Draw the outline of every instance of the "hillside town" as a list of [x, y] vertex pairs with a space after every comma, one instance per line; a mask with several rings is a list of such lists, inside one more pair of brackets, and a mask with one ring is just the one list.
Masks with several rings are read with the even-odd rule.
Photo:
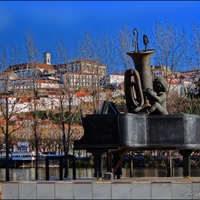
[[[17, 142], [24, 142], [29, 141], [33, 150], [34, 146], [33, 141], [34, 136], [32, 128], [33, 122], [33, 115], [30, 113], [38, 112], [45, 113], [46, 116], [36, 120], [40, 128], [40, 137], [46, 141], [41, 143], [40, 151], [53, 151], [58, 153], [62, 153], [61, 145], [62, 137], [62, 132], [59, 127], [47, 114], [53, 113], [60, 113], [60, 107], [62, 107], [64, 112], [73, 113], [78, 113], [78, 119], [70, 122], [70, 147], [73, 147], [73, 141], [81, 138], [84, 132], [81, 123], [81, 115], [98, 113], [100, 105], [105, 101], [123, 101], [124, 97], [124, 74], [107, 74], [107, 66], [97, 61], [80, 58], [68, 63], [51, 65], [51, 54], [47, 51], [44, 55], [44, 62], [24, 63], [10, 66], [0, 73], [1, 97], [0, 95], [1, 108], [0, 112], [1, 116], [0, 123], [2, 127], [6, 125], [6, 110], [9, 117], [9, 130], [13, 132], [11, 136], [10, 147], [12, 149], [16, 148]], [[151, 69], [153, 77], [162, 76], [168, 80], [168, 93], [180, 96], [187, 94], [194, 95], [198, 95], [198, 83], [200, 74], [198, 70], [185, 71], [179, 72], [171, 72], [170, 67], [166, 66], [151, 66]], [[0, 149], [4, 149], [3, 139], [1, 140]], [[66, 132], [69, 128], [69, 124], [65, 123]], [[1, 130], [1, 138], [4, 137]], [[7, 107], [5, 106], [7, 101]], [[52, 145], [52, 140], [54, 141]]]

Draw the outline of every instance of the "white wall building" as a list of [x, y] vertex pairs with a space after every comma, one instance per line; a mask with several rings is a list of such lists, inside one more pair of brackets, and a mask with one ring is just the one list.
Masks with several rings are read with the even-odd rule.
[[114, 86], [114, 87], [118, 87], [120, 84], [124, 82], [124, 74], [108, 74], [110, 75], [106, 75], [105, 78], [105, 85], [110, 85], [110, 84]]

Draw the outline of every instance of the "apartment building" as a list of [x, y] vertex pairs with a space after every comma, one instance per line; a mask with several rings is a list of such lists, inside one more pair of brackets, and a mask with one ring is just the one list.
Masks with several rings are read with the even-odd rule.
[[106, 75], [104, 79], [105, 83], [105, 85], [112, 85], [113, 87], [117, 87], [124, 82], [124, 74], [108, 74], [110, 75]]
[[151, 66], [151, 70], [154, 77], [163, 76], [165, 77], [172, 73], [169, 66], [157, 65], [159, 66]]
[[79, 88], [96, 87], [98, 86], [100, 81], [106, 74], [106, 66], [96, 61], [84, 59], [80, 58], [66, 64], [59, 64], [54, 66], [56, 70], [57, 68], [57, 73], [61, 78], [64, 84], [68, 86], [70, 88], [78, 89]]

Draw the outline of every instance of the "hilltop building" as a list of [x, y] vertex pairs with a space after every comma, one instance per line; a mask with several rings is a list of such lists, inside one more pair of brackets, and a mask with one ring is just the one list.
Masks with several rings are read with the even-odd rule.
[[95, 87], [99, 86], [99, 83], [102, 78], [106, 75], [106, 66], [101, 64], [101, 63], [95, 61], [83, 59], [80, 58], [72, 62], [64, 64], [59, 64], [54, 66], [57, 70], [57, 74], [61, 76], [60, 77], [64, 84], [68, 86], [69, 88], [73, 88], [77, 89], [80, 88]]

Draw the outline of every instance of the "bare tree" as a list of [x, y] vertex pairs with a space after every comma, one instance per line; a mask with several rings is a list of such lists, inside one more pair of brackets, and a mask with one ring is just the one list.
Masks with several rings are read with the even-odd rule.
[[[16, 89], [16, 85], [14, 82], [15, 78], [16, 79], [15, 75], [12, 71], [12, 68], [10, 67], [9, 66], [8, 55], [5, 48], [1, 47], [0, 50], [0, 64], [1, 68], [0, 81], [1, 86], [0, 89], [0, 110], [2, 119], [5, 120], [5, 125], [0, 123], [0, 128], [5, 137], [6, 155], [6, 181], [9, 181], [9, 142], [11, 134], [19, 129], [22, 125], [17, 126], [13, 129], [9, 129], [10, 124], [11, 124], [14, 119], [23, 109], [22, 107], [18, 107], [19, 95], [18, 90], [14, 90]], [[9, 56], [14, 56], [14, 53], [13, 55], [11, 54], [15, 51], [10, 51], [11, 53]]]
[[9, 53], [10, 53], [10, 65], [14, 65], [20, 63], [22, 55], [22, 50], [20, 46], [12, 45], [12, 46]]
[[33, 133], [35, 141], [36, 160], [35, 171], [35, 178], [37, 181], [38, 177], [38, 152], [40, 135], [39, 130], [39, 119], [37, 113], [37, 106], [38, 102], [37, 93], [37, 83], [38, 83], [36, 63], [38, 56], [38, 52], [35, 40], [34, 39], [32, 32], [30, 30], [26, 32], [24, 40], [27, 54], [27, 58], [30, 63], [30, 65], [31, 77], [26, 77], [32, 79], [33, 87], [32, 97], [33, 101], [33, 112], [32, 110], [33, 118], [33, 123], [32, 129], [33, 127]]
[[34, 40], [33, 32], [32, 34], [31, 30], [28, 30], [25, 34], [25, 39], [24, 37], [25, 43], [25, 44], [27, 56], [28, 61], [32, 63], [36, 62], [38, 58], [38, 51], [35, 39]]
[[[69, 148], [68, 145], [69, 135], [68, 133], [66, 137], [66, 131], [65, 126], [66, 122], [66, 118], [65, 114], [67, 106], [68, 106], [69, 110], [69, 114], [71, 111], [71, 107], [72, 95], [69, 89], [70, 88], [66, 88], [67, 85], [66, 84], [64, 76], [67, 70], [69, 59], [69, 51], [64, 44], [62, 40], [60, 40], [56, 42], [55, 50], [56, 48], [56, 60], [58, 60], [58, 62], [62, 64], [60, 68], [58, 70], [58, 75], [60, 79], [59, 84], [59, 88], [57, 92], [56, 91], [57, 101], [57, 105], [55, 104], [59, 114], [59, 121], [60, 127], [62, 131], [63, 150], [65, 155], [69, 154], [68, 153]], [[55, 124], [55, 122], [54, 118], [52, 118], [54, 122]], [[58, 122], [58, 118], [57, 117], [56, 122]]]
[[189, 45], [190, 53], [190, 57], [192, 62], [191, 64], [196, 67], [194, 68], [199, 68], [200, 66], [200, 24], [196, 23], [198, 22], [192, 21], [190, 27], [191, 25], [190, 31], [191, 29], [190, 36], [190, 47]]
[[[50, 113], [49, 117], [52, 121], [53, 123], [57, 125], [60, 130], [62, 134], [62, 138], [63, 154], [68, 155], [70, 147], [70, 138], [72, 134], [72, 130], [71, 127], [74, 122], [75, 124], [74, 120], [78, 114], [80, 117], [80, 109], [79, 104], [75, 104], [74, 101], [75, 96], [74, 93], [74, 89], [75, 88], [71, 87], [70, 80], [68, 75], [69, 69], [69, 51], [65, 45], [62, 40], [58, 40], [55, 45], [56, 53], [55, 59], [60, 64], [56, 64], [57, 72], [54, 76], [55, 80], [57, 80], [57, 88], [52, 88], [54, 95], [51, 97], [49, 94], [49, 99], [50, 97], [54, 108]], [[68, 173], [68, 162], [66, 159], [65, 164], [65, 177], [67, 177]]]
[[168, 98], [167, 106], [170, 114], [171, 113], [177, 113], [178, 109], [178, 104], [176, 105], [176, 98], [178, 97], [179, 101], [181, 101], [185, 98], [183, 96], [181, 100], [180, 99], [177, 95], [174, 95], [174, 91], [178, 89], [177, 87], [172, 86], [172, 83], [175, 78], [180, 78], [180, 84], [182, 81], [177, 72], [184, 69], [188, 63], [188, 41], [186, 35], [186, 33], [183, 26], [173, 23], [166, 19], [162, 20], [156, 20], [155, 24], [152, 29], [152, 40], [153, 46], [156, 51], [154, 55], [154, 60], [155, 58], [156, 65], [163, 67], [164, 71], [164, 75], [168, 82], [168, 89], [167, 94]]
[[[169, 67], [170, 67], [172, 74], [176, 72], [181, 69], [182, 69], [185, 60], [188, 47], [186, 35], [185, 31], [183, 27], [179, 28], [180, 27], [175, 24], [171, 23], [169, 20], [165, 20], [161, 21], [157, 20], [152, 30], [152, 42], [155, 49], [156, 49], [155, 58], [157, 65], [165, 66], [166, 71], [165, 72], [165, 77], [168, 78], [169, 74], [168, 66]], [[170, 78], [170, 83], [174, 77], [173, 74]], [[168, 91], [170, 91], [170, 86], [169, 84]]]
[[127, 54], [127, 52], [133, 51], [134, 46], [133, 33], [129, 28], [127, 25], [124, 25], [120, 31], [119, 31], [117, 35], [118, 39], [118, 55], [124, 68], [124, 70], [130, 69], [133, 65], [133, 61], [132, 60]]
[[[188, 35], [188, 40], [189, 42], [187, 58], [188, 62], [186, 62], [187, 67], [186, 67], [188, 75], [190, 75], [191, 86], [187, 87], [184, 95], [181, 97], [174, 99], [176, 102], [176, 111], [192, 114], [199, 114], [199, 99], [200, 93], [199, 86], [200, 74], [199, 76], [200, 58], [200, 24], [195, 21], [191, 21], [189, 31], [187, 35]], [[183, 73], [183, 77], [184, 79], [184, 75]]]
[[[119, 67], [119, 61], [117, 43], [117, 39], [105, 33], [102, 35], [95, 36], [91, 33], [88, 31], [86, 31], [78, 42], [77, 47], [77, 53], [78, 57], [85, 58], [81, 60], [84, 62], [85, 60], [85, 66], [89, 65], [88, 66], [88, 73], [90, 73], [92, 77], [92, 79], [91, 84], [87, 87], [82, 88], [82, 90], [88, 92], [92, 95], [93, 99], [92, 103], [93, 105], [93, 113], [96, 113], [99, 109], [99, 104], [100, 106], [102, 100], [103, 88], [105, 88], [106, 84], [106, 79], [105, 77], [108, 71], [108, 73], [116, 72], [117, 67]], [[106, 70], [104, 73], [102, 70], [102, 66], [106, 66]]]

